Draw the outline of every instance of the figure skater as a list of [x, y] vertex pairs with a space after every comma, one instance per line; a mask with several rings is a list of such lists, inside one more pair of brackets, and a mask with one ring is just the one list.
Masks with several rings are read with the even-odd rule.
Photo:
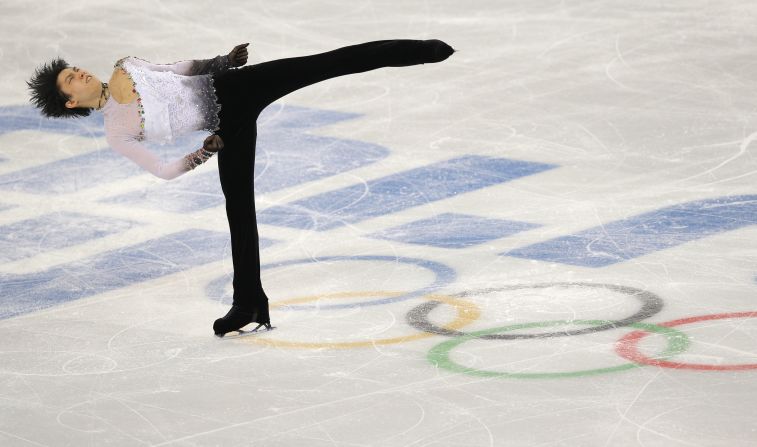
[[[133, 57], [127, 57], [118, 61], [108, 83], [103, 82], [91, 73], [57, 58], [37, 68], [33, 76], [27, 83], [31, 92], [31, 100], [46, 117], [83, 117], [95, 110], [103, 112], [106, 140], [112, 148], [159, 178], [172, 179], [194, 169], [217, 153], [220, 182], [225, 199], [231, 238], [233, 266], [233, 304], [227, 314], [213, 322], [214, 333], [220, 337], [254, 322], [258, 324], [254, 331], [262, 327], [270, 329], [268, 300], [260, 278], [259, 244], [254, 199], [254, 172], [257, 118], [265, 107], [282, 97], [303, 87], [335, 77], [387, 67], [399, 67], [444, 61], [455, 51], [441, 40], [383, 40], [354, 45], [315, 55], [277, 60], [244, 67], [248, 58], [247, 43], [238, 45], [227, 55], [207, 60], [194, 60], [158, 65]], [[199, 130], [210, 131], [201, 148], [179, 159], [165, 162], [145, 147], [144, 142], [164, 144], [183, 134]]]

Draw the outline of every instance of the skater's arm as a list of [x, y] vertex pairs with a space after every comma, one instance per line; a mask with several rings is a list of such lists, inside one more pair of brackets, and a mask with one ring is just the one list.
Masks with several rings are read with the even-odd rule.
[[168, 180], [173, 179], [193, 169], [208, 160], [218, 149], [212, 150], [218, 145], [213, 146], [209, 146], [207, 141], [214, 136], [209, 137], [203, 147], [181, 158], [167, 162], [162, 160], [138, 141], [128, 136], [106, 135], [106, 138], [110, 146], [117, 152], [125, 156], [144, 169], [157, 177]]
[[233, 67], [243, 66], [247, 61], [248, 55], [247, 46], [250, 44], [246, 43], [235, 46], [228, 55], [219, 55], [212, 59], [198, 60], [189, 60], [177, 62], [170, 64], [155, 64], [142, 60], [138, 58], [134, 58], [139, 64], [153, 71], [170, 71], [176, 74], [190, 76], [208, 74], [219, 74]]
[[158, 71], [165, 72], [169, 71], [181, 75], [190, 76], [208, 74], [217, 74], [229, 69], [231, 67], [228, 56], [223, 56], [219, 55], [212, 59], [200, 60], [188, 60], [177, 62], [170, 64], [154, 64], [138, 58], [131, 58], [138, 64], [152, 71]]

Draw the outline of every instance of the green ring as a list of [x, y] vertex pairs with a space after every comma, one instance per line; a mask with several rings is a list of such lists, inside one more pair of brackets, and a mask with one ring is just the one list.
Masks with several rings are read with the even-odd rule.
[[[452, 349], [465, 342], [483, 335], [537, 327], [546, 327], [561, 326], [569, 324], [603, 325], [613, 322], [605, 320], [561, 320], [519, 324], [478, 331], [440, 343], [432, 348], [427, 355], [427, 359], [438, 367], [454, 372], [481, 377], [532, 379], [550, 379], [588, 376], [623, 371], [644, 366], [636, 363], [629, 363], [613, 367], [564, 372], [544, 373], [514, 373], [490, 371], [465, 367], [454, 362], [449, 358], [449, 354]], [[639, 323], [634, 323], [627, 326], [633, 328], [664, 335], [668, 341], [666, 348], [656, 359], [668, 358], [681, 353], [687, 349], [690, 343], [687, 335], [678, 330], [653, 324]]]

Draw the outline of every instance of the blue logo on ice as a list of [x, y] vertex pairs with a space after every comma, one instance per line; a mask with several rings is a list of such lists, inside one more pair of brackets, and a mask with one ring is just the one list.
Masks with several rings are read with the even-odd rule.
[[503, 254], [510, 256], [589, 267], [603, 267], [719, 233], [757, 224], [757, 195], [743, 195], [688, 202], [642, 214], [631, 218], [610, 223], [571, 235], [564, 236], [511, 251]]

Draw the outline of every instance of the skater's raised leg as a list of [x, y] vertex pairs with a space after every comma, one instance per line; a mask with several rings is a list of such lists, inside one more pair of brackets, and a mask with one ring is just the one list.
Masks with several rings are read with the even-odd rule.
[[307, 56], [282, 59], [253, 65], [237, 70], [243, 77], [248, 99], [252, 97], [253, 109], [258, 114], [271, 103], [290, 93], [307, 86], [329, 79], [345, 75], [359, 73], [385, 67], [399, 67], [440, 62], [448, 58], [454, 51], [449, 45], [439, 40], [383, 40], [349, 46], [323, 53]]

